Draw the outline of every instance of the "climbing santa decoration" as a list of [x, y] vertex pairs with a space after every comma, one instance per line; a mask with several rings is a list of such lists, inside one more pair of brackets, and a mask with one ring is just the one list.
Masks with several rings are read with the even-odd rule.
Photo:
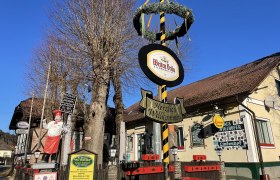
[[43, 121], [43, 128], [48, 130], [47, 133], [47, 134], [44, 147], [44, 154], [41, 161], [48, 162], [50, 155], [51, 157], [51, 161], [54, 162], [55, 162], [60, 142], [61, 136], [61, 134], [65, 131], [63, 127], [62, 114], [63, 113], [59, 110], [55, 110], [53, 111], [54, 117], [54, 121], [48, 122], [47, 124], [45, 118]]

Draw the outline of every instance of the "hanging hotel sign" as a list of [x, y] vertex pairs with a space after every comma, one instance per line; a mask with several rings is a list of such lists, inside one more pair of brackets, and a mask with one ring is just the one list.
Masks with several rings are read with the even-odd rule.
[[147, 91], [142, 89], [141, 91], [142, 95], [142, 98], [139, 105], [145, 109], [144, 115], [145, 113], [145, 117], [149, 118], [155, 121], [163, 123], [175, 123], [179, 122], [183, 120], [183, 115], [186, 112], [183, 105], [183, 99], [181, 98], [176, 98], [176, 102], [175, 104], [163, 103], [159, 101], [152, 99], [153, 96], [151, 91]]
[[152, 81], [158, 85], [165, 85], [168, 87], [173, 87], [179, 85], [183, 81], [184, 77], [184, 72], [183, 67], [180, 61], [174, 52], [170, 49], [164, 46], [157, 44], [150, 44], [141, 48], [138, 55], [139, 63], [141, 68], [147, 77]]
[[213, 118], [213, 122], [216, 128], [217, 127], [219, 129], [223, 128], [224, 126], [224, 121], [222, 117], [218, 114], [215, 114]]
[[19, 121], [18, 123], [17, 121], [16, 127], [20, 129], [25, 129], [29, 127], [29, 123], [25, 121]]

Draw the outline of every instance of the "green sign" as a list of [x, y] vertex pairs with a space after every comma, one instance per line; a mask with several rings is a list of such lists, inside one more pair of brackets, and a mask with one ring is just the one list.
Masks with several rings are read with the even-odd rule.
[[95, 179], [95, 175], [97, 155], [94, 153], [84, 149], [81, 149], [81, 150], [73, 152], [74, 153], [69, 154], [69, 159], [68, 168], [69, 166], [68, 180], [91, 180]]
[[93, 159], [88, 156], [78, 156], [74, 158], [73, 158], [72, 162], [74, 166], [79, 167], [86, 167], [90, 166], [93, 162]]
[[141, 91], [142, 95], [142, 100], [141, 98], [140, 106], [144, 108], [145, 110], [144, 115], [145, 113], [145, 117], [152, 119], [152, 120], [164, 123], [175, 123], [179, 122], [183, 120], [183, 114], [186, 112], [183, 105], [183, 99], [181, 98], [176, 98], [176, 104], [163, 103], [156, 100], [152, 99], [153, 96], [151, 91], [146, 91], [142, 89]]

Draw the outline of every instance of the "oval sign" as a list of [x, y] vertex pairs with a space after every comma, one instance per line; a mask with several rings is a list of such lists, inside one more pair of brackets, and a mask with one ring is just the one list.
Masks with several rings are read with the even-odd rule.
[[74, 166], [82, 168], [90, 166], [93, 162], [92, 158], [91, 158], [87, 156], [77, 156], [79, 157], [75, 157], [72, 161], [72, 162]]
[[173, 87], [178, 85], [181, 84], [184, 78], [184, 72], [183, 67], [181, 62], [176, 55], [172, 50], [166, 47], [159, 44], [150, 44], [141, 48], [138, 55], [139, 63], [142, 70], [149, 79], [155, 83], [159, 85], [165, 85], [168, 87]]
[[222, 117], [220, 115], [216, 114], [215, 116], [214, 114], [213, 121], [214, 125], [218, 128], [220, 129], [224, 127], [224, 121]]
[[17, 122], [16, 126], [21, 129], [28, 128], [29, 126], [29, 124], [25, 121], [21, 121]]

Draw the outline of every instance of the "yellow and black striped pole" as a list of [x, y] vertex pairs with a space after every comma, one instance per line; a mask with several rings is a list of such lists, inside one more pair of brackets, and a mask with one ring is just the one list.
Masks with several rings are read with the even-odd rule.
[[[165, 179], [167, 180], [171, 179], [170, 178], [168, 174], [169, 155], [168, 134], [168, 125], [169, 124], [165, 123], [163, 124], [162, 125], [162, 138], [163, 156], [163, 161], [165, 164]], [[160, 37], [161, 45], [166, 46], [166, 42], [165, 27], [165, 14], [164, 12], [160, 12], [160, 29], [161, 35]], [[166, 85], [163, 85], [159, 87], [161, 91], [161, 102], [166, 103], [167, 101], [167, 92]], [[164, 3], [164, 0], [160, 0], [160, 3]]]

